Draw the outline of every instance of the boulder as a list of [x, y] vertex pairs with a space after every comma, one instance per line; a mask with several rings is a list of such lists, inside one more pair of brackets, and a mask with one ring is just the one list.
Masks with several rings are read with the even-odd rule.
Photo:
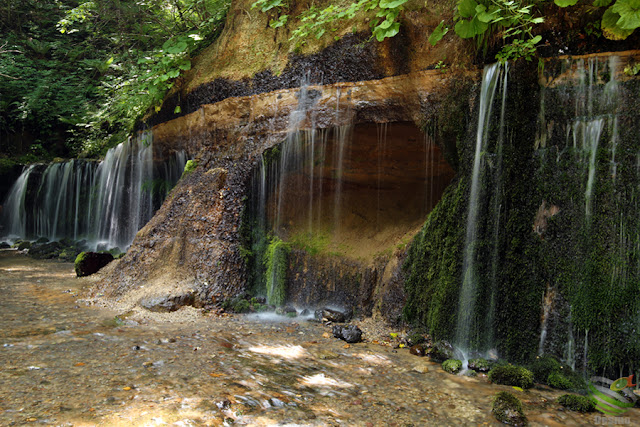
[[452, 345], [448, 341], [441, 340], [432, 345], [432, 346], [427, 353], [430, 358], [434, 361], [439, 362], [443, 362], [448, 359], [453, 359], [455, 356], [455, 351]]
[[315, 319], [321, 322], [343, 323], [348, 321], [350, 317], [347, 313], [344, 313], [340, 311], [327, 308], [323, 308], [315, 311]]
[[193, 305], [195, 301], [195, 296], [191, 291], [186, 293], [174, 296], [164, 296], [145, 298], [139, 301], [140, 306], [152, 312], [171, 312], [176, 311], [182, 307], [185, 306]]
[[11, 248], [11, 244], [10, 246], [7, 242], [0, 242], [0, 249], [7, 249]]
[[423, 346], [419, 344], [417, 344], [410, 347], [410, 354], [411, 354], [422, 357], [426, 355], [426, 354], [425, 350]]
[[95, 273], [114, 259], [112, 255], [108, 253], [86, 252], [82, 252], [77, 257], [75, 261], [75, 270], [78, 277], [88, 276]]
[[22, 241], [17, 247], [18, 250], [21, 250], [30, 249], [32, 245], [32, 243], [28, 241]]
[[30, 256], [36, 259], [49, 259], [58, 258], [60, 253], [66, 248], [59, 242], [49, 242], [42, 244], [36, 244], [32, 245], [28, 252]]
[[519, 399], [509, 392], [501, 391], [494, 397], [492, 411], [497, 420], [505, 424], [515, 426], [525, 426], [528, 424], [522, 408], [522, 405]]
[[341, 339], [349, 343], [356, 343], [362, 341], [362, 331], [355, 325], [349, 325], [345, 326], [339, 325], [334, 325], [332, 330], [334, 337]]
[[490, 368], [490, 364], [486, 359], [482, 358], [476, 358], [474, 359], [470, 359], [468, 362], [468, 368], [474, 371], [484, 373], [489, 372]]

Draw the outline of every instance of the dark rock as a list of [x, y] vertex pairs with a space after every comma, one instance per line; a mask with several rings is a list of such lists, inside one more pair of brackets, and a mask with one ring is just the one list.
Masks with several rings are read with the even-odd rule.
[[64, 238], [59, 241], [63, 246], [68, 247], [73, 247], [74, 245], [74, 241], [68, 238]]
[[448, 359], [453, 359], [455, 356], [455, 351], [452, 345], [446, 341], [441, 340], [432, 345], [432, 346], [427, 353], [429, 357], [433, 360], [437, 362], [443, 362]]
[[300, 316], [308, 316], [310, 314], [310, 310], [306, 308], [301, 311]]
[[5, 242], [0, 242], [0, 249], [8, 249], [12, 246]]
[[49, 239], [45, 237], [39, 237], [34, 243], [39, 244], [49, 243]]
[[75, 270], [78, 277], [88, 276], [95, 273], [114, 259], [112, 255], [108, 253], [82, 252], [77, 257], [75, 261]]
[[28, 252], [30, 256], [36, 259], [49, 259], [58, 258], [60, 254], [65, 248], [60, 242], [49, 242], [42, 244], [36, 244], [32, 245]]
[[332, 330], [334, 337], [339, 338], [349, 343], [356, 343], [362, 341], [362, 331], [355, 325], [349, 325], [345, 326], [339, 325], [334, 325]]
[[140, 306], [152, 312], [171, 312], [176, 311], [182, 307], [185, 306], [193, 305], [195, 301], [194, 293], [188, 292], [187, 293], [175, 296], [165, 296], [146, 298], [139, 301]]
[[419, 344], [417, 344], [410, 347], [410, 353], [414, 355], [422, 357], [426, 356], [426, 352], [423, 346]]
[[17, 247], [18, 250], [22, 250], [29, 249], [32, 245], [32, 243], [28, 241], [22, 241]]
[[324, 309], [316, 310], [315, 314], [315, 318], [320, 322], [324, 322], [343, 323], [348, 321], [348, 317], [345, 313], [327, 308], [322, 308]]

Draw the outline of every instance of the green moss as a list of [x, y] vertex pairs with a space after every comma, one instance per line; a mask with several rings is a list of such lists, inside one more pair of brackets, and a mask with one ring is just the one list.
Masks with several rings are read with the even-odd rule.
[[526, 389], [533, 387], [534, 383], [533, 377], [533, 373], [524, 367], [511, 365], [505, 365], [501, 366], [498, 366], [494, 368], [489, 372], [488, 377], [491, 382], [499, 384], [521, 387], [521, 388]]
[[548, 376], [547, 383], [551, 387], [562, 390], [567, 390], [572, 388], [572, 382], [566, 377], [560, 373], [554, 372]]
[[594, 402], [587, 397], [578, 395], [565, 394], [558, 398], [558, 403], [567, 408], [573, 411], [582, 412], [591, 412], [595, 410], [595, 406]]
[[194, 171], [198, 165], [198, 161], [193, 159], [186, 161], [185, 166], [183, 172], [182, 177], [184, 177], [188, 175]]
[[452, 374], [456, 374], [460, 372], [462, 368], [462, 363], [460, 360], [454, 359], [447, 359], [442, 363], [442, 367], [444, 371], [449, 373]]
[[82, 253], [78, 254], [74, 262], [74, 264], [75, 272], [79, 278], [82, 274], [81, 265], [84, 261], [88, 253], [84, 252], [80, 252]]
[[545, 384], [550, 374], [554, 372], [558, 372], [561, 368], [561, 364], [555, 357], [547, 355], [542, 356], [538, 356], [527, 368], [533, 373], [534, 377], [534, 381], [540, 383]]
[[266, 270], [266, 283], [267, 303], [271, 305], [282, 306], [286, 300], [286, 285], [289, 255], [290, 249], [289, 245], [276, 236], [272, 238], [267, 248], [264, 259]]
[[239, 296], [229, 300], [225, 300], [222, 304], [222, 308], [227, 311], [231, 311], [235, 313], [247, 313], [251, 311], [251, 305], [249, 301], [243, 297]]
[[468, 362], [469, 369], [471, 369], [475, 371], [484, 372], [488, 372], [490, 369], [490, 362], [483, 358], [477, 358], [475, 359], [470, 359]]
[[331, 237], [328, 233], [316, 232], [317, 233], [301, 232], [295, 234], [288, 239], [292, 246], [305, 251], [310, 255], [315, 255], [323, 253], [327, 253], [327, 249], [329, 245]]
[[527, 421], [523, 411], [522, 404], [518, 398], [509, 392], [503, 391], [497, 393], [493, 400], [492, 412], [498, 421], [502, 422], [509, 425], [515, 425], [522, 426], [527, 425]]

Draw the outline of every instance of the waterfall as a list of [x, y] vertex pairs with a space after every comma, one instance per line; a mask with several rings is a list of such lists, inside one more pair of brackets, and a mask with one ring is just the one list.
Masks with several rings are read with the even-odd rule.
[[136, 233], [151, 217], [180, 177], [186, 161], [186, 153], [178, 152], [164, 162], [154, 164], [153, 147], [149, 136], [145, 135], [141, 138], [133, 138], [108, 151], [103, 162], [74, 160], [46, 165], [32, 165], [25, 169], [13, 186], [4, 202], [2, 215], [3, 233], [6, 239], [26, 238], [31, 239], [44, 237], [50, 240], [71, 239], [76, 240], [83, 239], [89, 249], [103, 249], [117, 247], [123, 250], [130, 245]]
[[[476, 299], [478, 290], [478, 275], [476, 261], [477, 243], [479, 226], [480, 192], [482, 187], [481, 176], [481, 170], [484, 164], [484, 156], [488, 147], [490, 124], [493, 103], [501, 68], [497, 63], [484, 68], [480, 98], [478, 124], [477, 128], [475, 149], [468, 208], [463, 259], [462, 284], [459, 298], [457, 324], [455, 341], [457, 346], [464, 351], [470, 350], [472, 346], [471, 339], [472, 330], [477, 332], [478, 326], [474, 320], [475, 314]], [[506, 71], [505, 74], [505, 86], [506, 84]]]

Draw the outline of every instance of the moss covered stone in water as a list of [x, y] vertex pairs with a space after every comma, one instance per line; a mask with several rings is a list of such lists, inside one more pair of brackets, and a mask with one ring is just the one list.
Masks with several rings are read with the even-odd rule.
[[493, 401], [492, 413], [496, 418], [499, 421], [509, 425], [518, 426], [523, 426], [527, 425], [527, 420], [524, 414], [520, 400], [512, 394], [505, 391], [503, 391], [496, 394]]
[[549, 375], [547, 382], [548, 385], [554, 388], [562, 390], [567, 390], [573, 388], [573, 382], [568, 378], [562, 374], [558, 372], [554, 372]]
[[447, 372], [452, 374], [456, 374], [460, 372], [462, 368], [462, 363], [460, 360], [456, 359], [447, 359], [449, 360], [445, 360], [442, 364], [442, 368]]
[[531, 388], [534, 384], [533, 373], [527, 369], [523, 367], [511, 365], [506, 365], [493, 368], [488, 375], [489, 380], [494, 383], [519, 387], [526, 389]]
[[553, 356], [539, 356], [529, 367], [534, 376], [534, 381], [543, 384], [562, 390], [581, 390], [587, 388], [583, 378], [569, 367], [564, 365]]
[[558, 403], [567, 408], [573, 411], [582, 412], [591, 412], [595, 410], [595, 404], [588, 397], [584, 396], [576, 395], [566, 394], [558, 398]]

